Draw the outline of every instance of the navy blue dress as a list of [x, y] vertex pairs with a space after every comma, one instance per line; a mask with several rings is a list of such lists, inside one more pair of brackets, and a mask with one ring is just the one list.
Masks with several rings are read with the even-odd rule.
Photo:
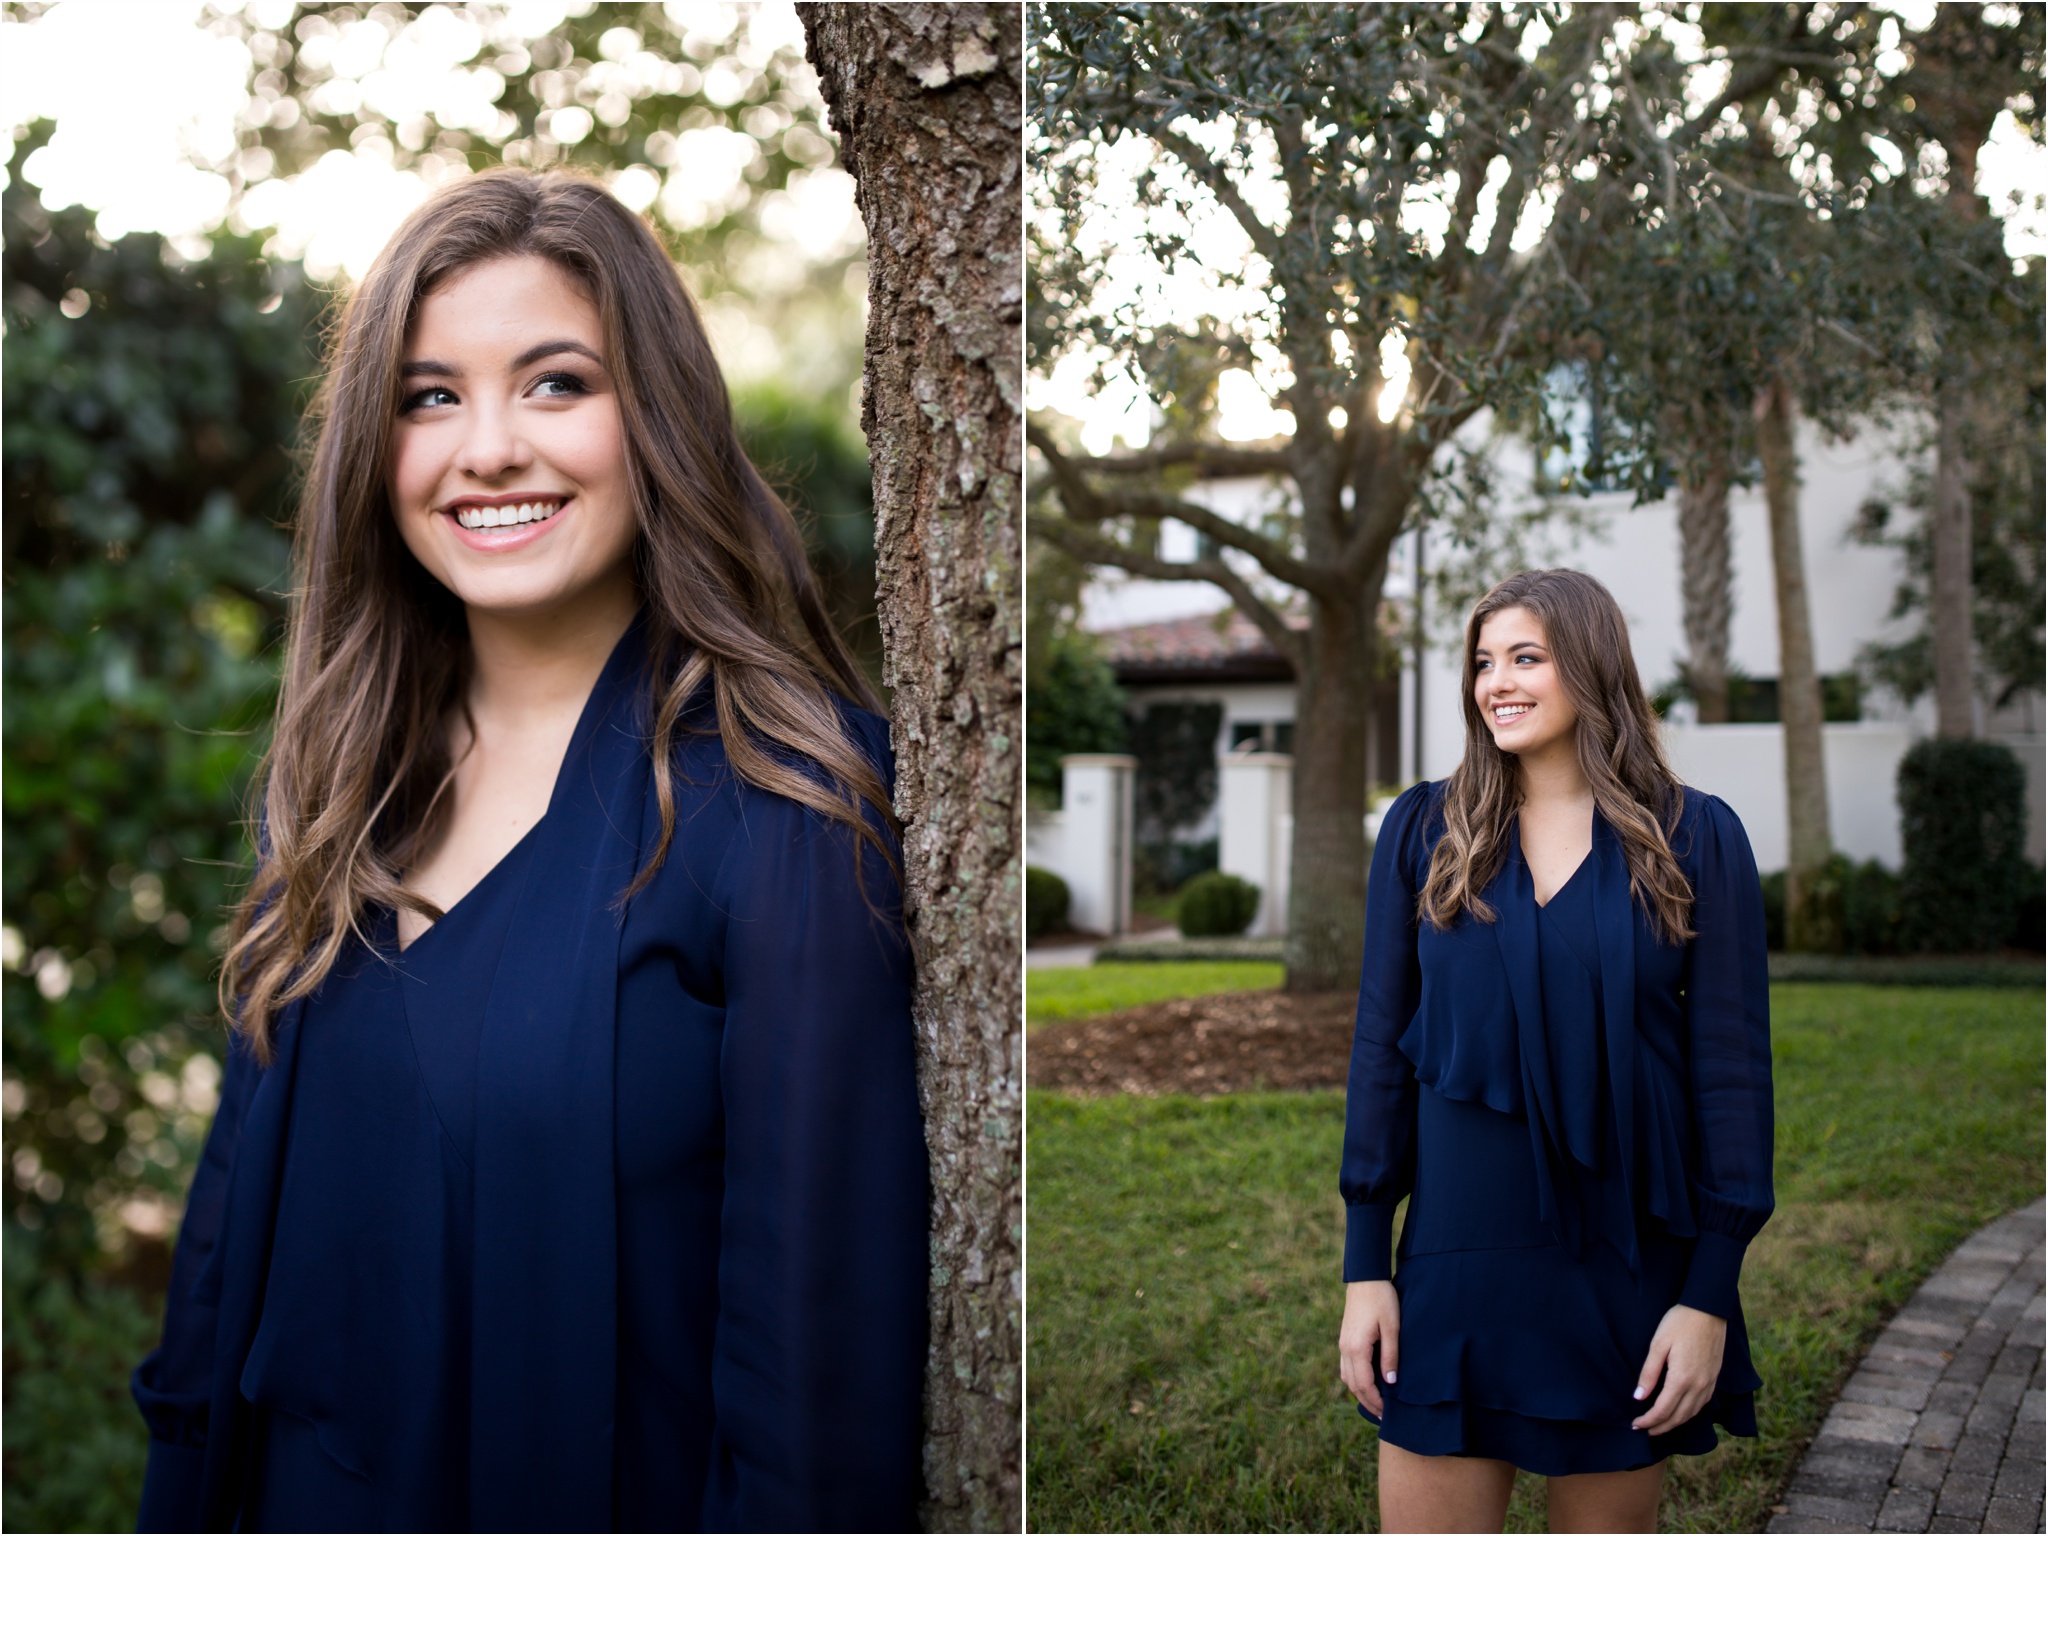
[[[1736, 1285], [1744, 1249], [1771, 1213], [1772, 1107], [1766, 959], [1760, 887], [1745, 833], [1726, 804], [1688, 789], [1672, 849], [1695, 892], [1694, 937], [1681, 948], [1662, 942], [1631, 889], [1618, 836], [1596, 813], [1592, 851], [1568, 883], [1540, 909], [1516, 833], [1501, 873], [1482, 894], [1497, 914], [1491, 925], [1465, 915], [1446, 933], [1420, 921], [1414, 904], [1442, 827], [1439, 783], [1407, 791], [1386, 814], [1373, 859], [1341, 1185], [1347, 1208], [1346, 1280], [1394, 1278], [1401, 1310], [1399, 1381], [1383, 1385], [1382, 1438], [1416, 1454], [1485, 1456], [1548, 1476], [1632, 1469], [1716, 1447], [1715, 1427], [1754, 1437], [1754, 1373]], [[1679, 1303], [1729, 1320], [1718, 1391], [1696, 1418], [1656, 1437], [1629, 1426], [1648, 1406], [1632, 1396], [1658, 1322]], [[1395, 1269], [1391, 1241], [1395, 1205], [1409, 1198]]]
[[[695, 731], [678, 745], [675, 840], [655, 879], [618, 908], [660, 830], [644, 735], [643, 641], [638, 625], [620, 642], [584, 709], [544, 817], [478, 886], [402, 953], [389, 911], [377, 912], [317, 993], [285, 1010], [268, 1068], [232, 1041], [220, 1109], [187, 1204], [161, 1345], [136, 1372], [135, 1394], [153, 1435], [140, 1526], [149, 1530], [494, 1531], [878, 1530], [910, 1527], [917, 1491], [927, 1280], [927, 1166], [914, 1074], [910, 962], [893, 875], [870, 847], [859, 874], [847, 828], [733, 777], [715, 732]], [[886, 775], [886, 724], [851, 711], [848, 721]]]

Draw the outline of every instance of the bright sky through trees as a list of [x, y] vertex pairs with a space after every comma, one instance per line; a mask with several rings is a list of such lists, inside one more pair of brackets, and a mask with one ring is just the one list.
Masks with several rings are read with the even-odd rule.
[[[594, 10], [590, 0], [518, 0], [499, 6], [432, 5], [402, 28], [375, 9], [323, 32], [286, 0], [63, 0], [28, 22], [10, 18], [0, 29], [0, 156], [6, 159], [31, 120], [54, 119], [55, 136], [28, 160], [25, 174], [51, 209], [76, 204], [94, 210], [103, 237], [157, 231], [188, 256], [205, 254], [205, 234], [222, 225], [267, 235], [271, 253], [302, 261], [314, 278], [359, 277], [398, 223], [461, 156], [393, 149], [429, 124], [502, 145], [519, 124], [499, 103], [507, 55], [523, 64], [525, 45]], [[602, 94], [550, 110], [544, 134], [569, 147], [640, 95], [698, 95], [717, 108], [740, 103], [752, 74], [781, 52], [798, 60], [792, 88], [808, 117], [821, 111], [793, 6], [686, 0], [663, 8], [683, 39], [684, 51], [651, 52], [630, 27], [605, 31], [589, 74]], [[615, 170], [610, 184], [622, 200], [686, 234], [712, 226], [756, 197], [748, 176], [761, 150], [744, 108], [729, 119], [667, 134], [657, 162]], [[820, 142], [781, 187], [757, 199], [758, 250], [778, 266], [749, 268], [745, 282], [759, 289], [801, 283], [810, 268], [857, 254], [863, 242], [850, 180]], [[295, 175], [270, 175], [269, 151], [250, 142], [251, 130], [290, 127], [311, 113], [378, 120]], [[273, 35], [294, 36], [299, 62], [325, 74], [303, 110], [251, 50]], [[247, 21], [241, 29], [206, 26], [222, 14]]]

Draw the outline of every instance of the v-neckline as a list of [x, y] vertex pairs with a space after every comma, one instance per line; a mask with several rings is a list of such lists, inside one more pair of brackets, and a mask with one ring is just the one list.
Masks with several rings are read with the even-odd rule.
[[[1546, 910], [1568, 890], [1585, 871], [1593, 856], [1593, 850], [1590, 846], [1587, 852], [1564, 881], [1545, 899], [1535, 900], [1535, 906], [1539, 912]], [[1534, 897], [1534, 875], [1531, 869], [1532, 900]], [[1526, 855], [1523, 862], [1527, 868]]]
[[[618, 638], [585, 698], [551, 785], [549, 801], [542, 813], [499, 859], [420, 933], [408, 941], [399, 942], [397, 951], [402, 957], [418, 947], [517, 856], [558, 807], [564, 778], [593, 718], [591, 714], [607, 691], [607, 682], [628, 643], [638, 631], [646, 614], [643, 606]], [[398, 939], [398, 913], [393, 911], [393, 938]]]
[[1586, 852], [1563, 882], [1547, 898], [1537, 899], [1535, 877], [1520, 838], [1520, 816], [1515, 818], [1513, 830], [1513, 847], [1522, 869], [1529, 881], [1531, 901], [1534, 908], [1540, 912], [1556, 901], [1585, 871], [1598, 849], [1598, 828], [1601, 815], [1595, 809], [1590, 843]]
[[[519, 855], [547, 821], [548, 812], [553, 806], [552, 800], [549, 807], [481, 877], [412, 939], [398, 945], [399, 956], [409, 955], [437, 931], [466, 904], [483, 892]], [[396, 938], [397, 918], [394, 912], [393, 933]]]

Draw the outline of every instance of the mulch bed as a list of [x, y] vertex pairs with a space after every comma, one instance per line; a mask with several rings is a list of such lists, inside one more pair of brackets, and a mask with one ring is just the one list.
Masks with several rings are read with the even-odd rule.
[[1027, 1047], [1028, 1078], [1032, 1086], [1084, 1094], [1225, 1094], [1241, 1090], [1342, 1088], [1347, 1078], [1357, 1003], [1355, 995], [1338, 993], [1298, 996], [1272, 991], [1227, 993], [1166, 1001], [1079, 1020], [1044, 1024], [1030, 1031]]

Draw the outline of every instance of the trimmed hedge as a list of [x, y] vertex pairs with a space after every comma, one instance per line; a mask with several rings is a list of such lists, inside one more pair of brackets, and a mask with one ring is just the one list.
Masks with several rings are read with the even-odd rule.
[[1026, 937], [1036, 937], [1048, 932], [1065, 929], [1071, 901], [1070, 889], [1062, 877], [1047, 869], [1026, 866]]
[[1178, 913], [1179, 927], [1184, 937], [1235, 937], [1244, 931], [1257, 913], [1261, 889], [1246, 880], [1216, 870], [1196, 876], [1181, 892]]
[[1973, 952], [1999, 948], [2013, 935], [2015, 910], [2027, 887], [2025, 777], [2017, 757], [2005, 746], [1974, 739], [1926, 739], [1913, 746], [1900, 763], [1897, 788], [1904, 856], [1900, 894], [1908, 946], [1933, 952]]

